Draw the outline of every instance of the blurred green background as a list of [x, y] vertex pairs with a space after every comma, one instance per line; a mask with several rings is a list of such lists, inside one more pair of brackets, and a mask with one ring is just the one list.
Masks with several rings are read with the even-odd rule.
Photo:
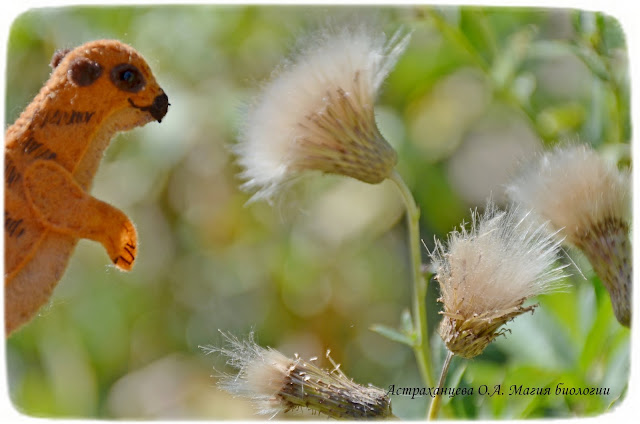
[[[374, 323], [395, 327], [410, 302], [410, 274], [402, 202], [390, 183], [373, 186], [342, 177], [313, 175], [270, 206], [265, 201], [245, 205], [250, 195], [239, 190], [238, 168], [230, 152], [242, 120], [242, 110], [301, 35], [331, 16], [375, 17], [389, 34], [401, 25], [413, 32], [411, 43], [383, 87], [376, 109], [379, 128], [399, 153], [399, 169], [422, 208], [421, 229], [426, 245], [432, 249], [434, 235], [441, 239], [490, 196], [504, 203], [504, 186], [520, 161], [560, 141], [587, 142], [624, 168], [630, 166], [630, 132], [628, 66], [623, 32], [615, 20], [600, 14], [570, 10], [406, 7], [390, 8], [219, 6], [77, 7], [32, 10], [16, 18], [9, 37], [5, 126], [10, 125], [47, 80], [52, 52], [99, 38], [117, 38], [136, 47], [146, 58], [172, 103], [165, 120], [115, 137], [96, 176], [92, 194], [126, 212], [137, 225], [140, 242], [138, 263], [130, 274], [116, 271], [100, 245], [82, 240], [50, 302], [33, 321], [6, 341], [10, 397], [18, 410], [35, 416], [152, 419], [261, 419], [247, 402], [216, 389], [216, 372], [229, 371], [221, 358], [203, 355], [197, 345], [223, 343], [218, 328], [242, 337], [253, 330], [257, 341], [290, 355], [321, 356], [328, 347], [349, 378], [381, 387], [423, 387], [410, 349], [369, 330]], [[567, 251], [586, 275], [586, 281], [574, 269], [568, 292], [540, 297], [541, 307], [507, 325], [513, 332], [491, 344], [484, 354], [470, 361], [454, 359], [447, 384], [468, 387], [495, 386], [551, 387], [552, 396], [480, 396], [445, 398], [442, 416], [461, 418], [568, 417], [601, 414], [625, 396], [630, 360], [630, 332], [616, 322], [606, 293], [580, 252]], [[423, 418], [430, 399], [397, 397], [391, 398], [395, 414], [404, 419]], [[609, 396], [554, 396], [553, 391], [559, 381], [567, 387], [609, 387]], [[429, 284], [430, 332], [438, 322], [437, 285]], [[442, 341], [434, 334], [437, 361], [443, 359]], [[278, 417], [300, 418], [296, 412]]]

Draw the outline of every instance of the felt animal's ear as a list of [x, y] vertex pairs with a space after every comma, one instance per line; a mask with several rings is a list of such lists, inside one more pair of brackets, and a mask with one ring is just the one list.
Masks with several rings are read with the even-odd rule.
[[50, 66], [52, 70], [56, 68], [62, 60], [71, 50], [72, 49], [66, 48], [64, 49], [60, 49], [56, 50], [52, 57], [50, 62]]
[[74, 84], [78, 86], [89, 86], [102, 75], [103, 68], [98, 63], [83, 57], [80, 57], [72, 61], [67, 72], [69, 80]]

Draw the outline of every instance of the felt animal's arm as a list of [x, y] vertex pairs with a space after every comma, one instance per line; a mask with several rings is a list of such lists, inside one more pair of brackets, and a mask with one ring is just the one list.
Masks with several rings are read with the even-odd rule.
[[[132, 267], [135, 260], [136, 240], [136, 232], [132, 223], [124, 213], [110, 205], [87, 194], [74, 180], [71, 174], [58, 164], [52, 161], [39, 160], [31, 164], [25, 172], [25, 192], [28, 204], [36, 213], [41, 222], [45, 223], [51, 230], [68, 234], [76, 238], [84, 238], [98, 241], [104, 246], [115, 265], [124, 270], [129, 271]], [[47, 181], [45, 186], [42, 182]]]
[[100, 40], [85, 44], [72, 50], [65, 50], [55, 53], [51, 63], [53, 70], [49, 79], [35, 98], [6, 133], [5, 152], [5, 329], [8, 334], [30, 319], [48, 299], [63, 273], [77, 240], [85, 238], [101, 242], [116, 267], [128, 271], [133, 267], [137, 253], [137, 235], [133, 224], [123, 212], [91, 196], [88, 192], [104, 151], [115, 133], [143, 125], [154, 120], [161, 121], [168, 109], [168, 98], [156, 81], [146, 61], [131, 47], [115, 40]]

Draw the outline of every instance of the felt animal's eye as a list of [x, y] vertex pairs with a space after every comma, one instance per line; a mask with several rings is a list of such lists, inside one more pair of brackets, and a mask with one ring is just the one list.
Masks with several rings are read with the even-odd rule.
[[134, 93], [139, 91], [144, 87], [146, 82], [141, 72], [133, 65], [125, 63], [126, 64], [121, 64], [114, 67], [111, 72], [111, 80], [117, 88], [121, 90]]
[[121, 79], [128, 84], [133, 84], [135, 79], [135, 74], [131, 71], [127, 70], [122, 73]]

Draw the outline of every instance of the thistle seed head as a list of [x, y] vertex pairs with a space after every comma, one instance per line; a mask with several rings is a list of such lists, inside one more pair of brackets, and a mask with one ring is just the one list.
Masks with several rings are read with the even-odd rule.
[[385, 391], [376, 387], [358, 385], [344, 375], [337, 365], [331, 372], [320, 368], [309, 361], [305, 361], [298, 357], [292, 359], [271, 348], [262, 348], [254, 342], [252, 334], [245, 340], [241, 340], [232, 335], [223, 333], [229, 346], [222, 348], [206, 346], [200, 348], [207, 353], [219, 352], [227, 357], [227, 364], [236, 369], [238, 374], [223, 376], [219, 386], [230, 393], [250, 399], [254, 404], [258, 413], [272, 416], [298, 408], [306, 408], [336, 419], [378, 419], [387, 418], [392, 415], [389, 397]]
[[460, 230], [450, 233], [446, 247], [438, 241], [431, 257], [436, 269], [436, 278], [440, 286], [441, 296], [438, 300], [444, 304], [443, 319], [438, 330], [448, 349], [458, 356], [470, 358], [480, 354], [492, 340], [505, 331], [499, 328], [508, 321], [525, 312], [532, 311], [536, 305], [522, 306], [526, 300], [537, 295], [561, 288], [560, 280], [564, 278], [564, 266], [555, 265], [560, 242], [549, 232], [546, 224], [540, 224], [516, 207], [503, 211], [498, 210], [492, 203], [488, 203], [483, 216], [473, 211], [471, 225], [468, 231], [463, 224]]
[[253, 199], [270, 198], [279, 188], [307, 171], [317, 171], [348, 176], [369, 183], [380, 183], [389, 176], [398, 159], [396, 153], [379, 132], [374, 118], [374, 103], [381, 85], [409, 41], [409, 36], [397, 33], [388, 40], [384, 34], [364, 25], [328, 29], [315, 34], [294, 59], [285, 63], [275, 79], [265, 86], [262, 92], [250, 109], [235, 151], [243, 171], [241, 175], [245, 182], [243, 188], [257, 191]]
[[588, 259], [610, 295], [614, 312], [619, 322], [627, 327], [631, 324], [631, 294], [632, 260], [629, 236], [630, 208], [630, 181], [628, 173], [619, 171], [614, 165], [608, 163], [597, 153], [585, 145], [559, 147], [544, 154], [524, 169], [506, 191], [512, 199], [523, 204], [551, 223], [573, 245], [582, 251]]

